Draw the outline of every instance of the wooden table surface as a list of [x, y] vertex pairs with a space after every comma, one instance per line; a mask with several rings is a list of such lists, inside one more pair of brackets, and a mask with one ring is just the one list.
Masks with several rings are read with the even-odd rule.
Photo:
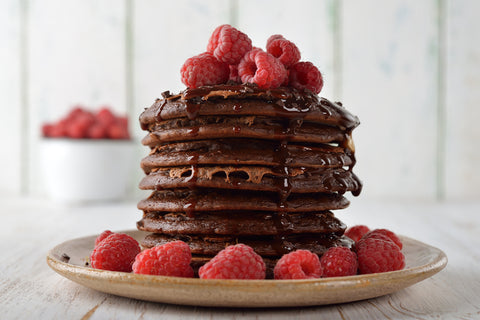
[[346, 304], [301, 308], [265, 309], [237, 309], [178, 306], [140, 301], [109, 295], [86, 288], [62, 277], [49, 268], [45, 260], [48, 250], [60, 243], [70, 239], [99, 233], [105, 229], [118, 230], [134, 229], [141, 215], [134, 202], [77, 206], [66, 206], [40, 200], [1, 197], [0, 226], [2, 261], [0, 265], [0, 319], [213, 319], [435, 319], [480, 319], [480, 203], [414, 203], [406, 201], [388, 202], [367, 202], [360, 199], [352, 199], [351, 207], [335, 214], [348, 225], [363, 223], [373, 228], [384, 227], [441, 249], [447, 254], [449, 261], [446, 268], [431, 278], [393, 294], [374, 299]]

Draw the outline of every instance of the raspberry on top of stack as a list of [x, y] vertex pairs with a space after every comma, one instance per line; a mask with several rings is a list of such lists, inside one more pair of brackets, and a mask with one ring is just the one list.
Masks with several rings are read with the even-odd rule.
[[333, 215], [332, 210], [343, 209], [350, 204], [344, 195], [347, 191], [358, 196], [363, 184], [352, 171], [355, 161], [352, 131], [360, 121], [341, 105], [317, 96], [323, 86], [323, 78], [320, 72], [312, 63], [300, 61], [300, 51], [292, 42], [279, 35], [273, 35], [267, 40], [266, 51], [253, 46], [247, 35], [228, 25], [222, 25], [215, 29], [207, 45], [207, 51], [186, 60], [181, 69], [182, 82], [189, 88], [178, 94], [167, 92], [140, 116], [141, 127], [148, 132], [142, 143], [150, 148], [150, 154], [140, 162], [145, 175], [140, 184], [140, 189], [151, 190], [151, 195], [137, 204], [144, 216], [137, 224], [138, 229], [150, 232], [142, 242], [143, 248], [150, 248], [173, 241], [182, 240], [190, 247], [192, 255], [192, 267], [196, 271], [229, 245], [240, 243], [250, 246], [265, 261], [267, 277], [273, 277], [275, 264], [284, 255], [297, 250], [307, 250], [320, 257], [331, 247], [352, 247], [354, 242], [343, 234], [347, 227]]

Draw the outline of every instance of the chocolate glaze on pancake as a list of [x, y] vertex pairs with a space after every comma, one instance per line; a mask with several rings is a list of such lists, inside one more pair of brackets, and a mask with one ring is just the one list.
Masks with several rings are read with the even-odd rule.
[[[236, 210], [268, 211], [275, 212], [278, 210], [278, 204], [276, 200], [276, 193], [233, 190], [203, 189], [197, 191], [193, 191], [189, 189], [176, 189], [174, 190], [168, 190], [154, 191], [149, 198], [143, 200], [137, 205], [139, 209], [145, 212], [159, 211], [180, 212], [185, 212], [185, 208], [189, 208], [194, 209], [194, 212]], [[350, 203], [347, 199], [337, 193], [316, 193], [312, 194], [290, 194], [283, 202], [284, 207], [282, 211], [289, 212], [309, 212], [330, 210], [346, 208]]]
[[236, 85], [230, 84], [188, 89], [174, 96], [167, 92], [140, 116], [141, 128], [149, 132], [141, 142], [150, 148], [150, 154], [142, 160], [141, 166], [146, 175], [139, 184], [141, 189], [152, 190], [150, 197], [139, 202], [138, 208], [145, 213], [137, 225], [138, 229], [153, 232], [141, 243], [146, 248], [177, 239], [183, 240], [190, 245], [195, 263], [202, 264], [228, 245], [241, 242], [249, 245], [264, 258], [271, 268], [281, 255], [297, 249], [307, 249], [321, 255], [331, 246], [352, 246], [352, 241], [342, 235], [346, 227], [329, 211], [348, 207], [349, 201], [343, 196], [347, 191], [357, 196], [362, 190], [362, 183], [352, 171], [355, 161], [352, 131], [359, 123], [358, 118], [350, 113], [339, 103], [333, 103], [310, 92], [302, 92], [292, 88], [264, 90], [249, 84]]
[[[227, 246], [238, 243], [244, 243], [254, 248], [257, 253], [263, 256], [280, 258], [277, 248], [275, 246], [275, 237], [269, 236], [242, 237], [240, 236], [218, 236], [186, 235], [181, 234], [173, 236], [164, 234], [151, 234], [146, 236], [143, 245], [147, 248], [163, 244], [170, 241], [181, 240], [189, 243], [193, 254], [198, 255], [209, 256], [214, 255]], [[329, 247], [336, 246], [340, 246], [353, 247], [353, 240], [344, 236], [324, 236], [320, 234], [305, 234], [303, 235], [290, 235], [284, 238], [286, 242], [297, 249], [302, 249], [309, 250], [321, 256]]]
[[[240, 139], [218, 139], [214, 140], [203, 140], [176, 142], [154, 146], [150, 154], [141, 161], [142, 169], [148, 174], [153, 168], [190, 165], [196, 154], [195, 164], [202, 165], [252, 165], [279, 166], [276, 150], [278, 143], [274, 141], [266, 140]], [[302, 167], [317, 168], [349, 166], [353, 164], [353, 154], [350, 150], [325, 144], [297, 144], [289, 143], [286, 147], [286, 156], [285, 163], [292, 167]]]
[[[156, 233], [173, 234], [220, 235], [233, 235], [244, 236], [267, 235], [273, 236], [277, 234], [276, 226], [274, 225], [273, 218], [274, 213], [270, 212], [230, 211], [223, 211], [219, 212], [205, 212], [191, 217], [182, 212], [145, 212], [142, 220], [137, 223], [137, 229]], [[333, 213], [328, 212], [315, 212], [293, 213], [289, 214], [290, 220], [293, 226], [292, 230], [292, 234], [301, 234], [308, 233], [312, 234], [323, 233], [332, 233], [342, 235], [345, 229], [345, 225], [334, 217]]]
[[140, 117], [140, 122], [143, 130], [147, 130], [149, 126], [163, 120], [182, 118], [194, 119], [201, 116], [253, 115], [271, 117], [280, 117], [288, 119], [299, 119], [326, 124], [344, 129], [352, 129], [359, 125], [359, 120], [339, 104], [333, 103], [310, 92], [301, 92], [296, 89], [288, 87], [283, 87], [276, 89], [263, 90], [252, 84], [241, 84], [237, 85], [226, 85], [206, 86], [194, 89], [188, 89], [177, 95], [171, 95], [167, 92], [163, 93], [164, 99], [157, 99], [152, 107], [146, 110]]
[[[279, 176], [279, 173], [268, 167], [246, 166], [219, 166], [211, 167], [197, 166], [197, 174], [196, 183], [197, 187], [207, 188], [245, 190], [272, 191], [277, 191], [279, 183], [277, 179], [283, 179], [283, 176]], [[309, 168], [294, 168], [289, 171], [289, 176], [292, 193], [306, 193], [333, 192], [344, 193], [348, 191], [356, 192], [362, 184], [353, 172], [340, 168], [329, 168], [325, 169]], [[154, 172], [150, 172], [140, 183], [140, 189], [149, 189], [154, 190], [160, 186], [162, 189], [185, 188], [189, 187], [189, 180], [193, 169], [189, 166], [187, 167], [163, 168], [158, 168]]]

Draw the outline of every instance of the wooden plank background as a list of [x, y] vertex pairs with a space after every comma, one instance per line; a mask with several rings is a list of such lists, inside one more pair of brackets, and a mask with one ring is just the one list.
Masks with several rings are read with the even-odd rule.
[[[358, 158], [357, 172], [366, 185], [362, 199], [393, 198], [430, 200], [441, 199], [478, 199], [480, 195], [480, 171], [475, 168], [480, 161], [479, 139], [480, 67], [479, 2], [475, 0], [396, 0], [322, 1], [184, 0], [174, 1], [146, 0], [133, 1], [57, 0], [8, 0], [0, 2], [0, 131], [2, 163], [0, 167], [0, 193], [43, 196], [43, 186], [38, 159], [41, 122], [58, 118], [77, 103], [96, 108], [107, 103], [117, 111], [128, 113], [134, 138], [139, 141], [143, 135], [137, 124], [138, 114], [165, 90], [177, 91], [184, 88], [179, 79], [179, 70], [185, 58], [204, 51], [211, 32], [218, 24], [229, 23], [249, 34], [256, 46], [264, 47], [267, 38], [272, 34], [280, 33], [297, 44], [302, 52], [302, 59], [314, 62], [325, 75], [325, 87], [320, 95], [339, 101], [360, 117], [362, 124], [354, 133]], [[137, 184], [142, 174], [137, 167], [132, 169], [132, 196], [138, 198]], [[137, 162], [147, 152], [138, 141]]]

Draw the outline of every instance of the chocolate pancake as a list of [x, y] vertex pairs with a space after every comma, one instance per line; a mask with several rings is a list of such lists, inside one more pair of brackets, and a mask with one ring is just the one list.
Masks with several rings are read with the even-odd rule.
[[[344, 132], [339, 128], [321, 124], [309, 122], [304, 122], [300, 127], [297, 121], [293, 120], [294, 124], [285, 123], [284, 119], [278, 118], [268, 119], [256, 116], [216, 117], [207, 117], [203, 116], [193, 120], [186, 119], [178, 120], [176, 119], [163, 121], [152, 128], [150, 134], [145, 137], [142, 141], [143, 144], [151, 147], [161, 142], [169, 142], [178, 141], [179, 137], [183, 140], [216, 139], [225, 138], [243, 138], [260, 139], [285, 140], [296, 142], [325, 143], [342, 143], [347, 139]], [[289, 126], [296, 126], [295, 132], [288, 132]]]
[[198, 267], [230, 244], [243, 243], [249, 245], [264, 258], [271, 271], [277, 259], [284, 254], [297, 249], [306, 249], [321, 255], [331, 246], [352, 246], [353, 241], [343, 236], [345, 226], [331, 211], [345, 208], [350, 204], [344, 194], [350, 192], [356, 196], [361, 192], [362, 184], [352, 170], [355, 164], [352, 130], [359, 125], [358, 118], [350, 113], [339, 103], [333, 103], [310, 92], [283, 87], [266, 91], [254, 85], [232, 85], [228, 84], [188, 89], [175, 96], [167, 92], [140, 116], [141, 127], [148, 132], [142, 142], [151, 152], [140, 162], [145, 175], [140, 184], [141, 189], [152, 190], [151, 195], [138, 203], [138, 208], [143, 211], [143, 218], [137, 222], [137, 229], [151, 232], [141, 244], [147, 248], [178, 239], [185, 241], [192, 250], [194, 265]]
[[[208, 211], [242, 210], [261, 211], [271, 211], [275, 212], [279, 210], [278, 197], [276, 193], [257, 192], [237, 190], [202, 189], [197, 191], [193, 191], [189, 189], [177, 189], [173, 190], [168, 190], [154, 191], [149, 198], [143, 200], [138, 203], [137, 207], [145, 212], [161, 211], [194, 213]], [[332, 210], [345, 208], [349, 205], [349, 201], [344, 197], [336, 193], [316, 193], [312, 194], [292, 194], [283, 201], [281, 212], [306, 212]]]
[[[190, 167], [179, 167], [159, 168], [145, 177], [140, 183], [140, 189], [150, 190], [160, 189], [186, 188], [190, 187], [193, 171], [196, 175], [195, 187], [207, 188], [266, 191], [278, 191], [279, 185], [283, 184], [284, 175], [268, 167], [246, 166], [230, 166], [226, 167], [222, 166], [211, 167], [197, 166], [194, 168]], [[360, 191], [361, 183], [353, 172], [340, 168], [329, 168], [325, 169], [307, 168], [302, 167], [289, 170], [289, 181], [291, 185], [291, 193], [298, 193], [334, 192], [343, 193], [350, 191], [356, 193]]]
[[299, 119], [326, 124], [345, 130], [351, 130], [360, 124], [359, 120], [338, 103], [333, 103], [310, 92], [301, 92], [293, 88], [282, 87], [277, 89], [264, 90], [250, 84], [242, 84], [240, 85], [226, 85], [206, 86], [194, 89], [188, 89], [177, 95], [170, 95], [169, 91], [162, 94], [165, 99], [157, 99], [153, 105], [142, 113], [140, 117], [140, 123], [143, 130], [151, 131], [151, 125], [155, 125], [161, 120], [166, 120], [180, 118], [194, 119], [200, 116], [255, 115], [269, 117], [282, 117], [286, 119]]
[[[267, 140], [239, 139], [218, 139], [214, 140], [205, 140], [174, 142], [156, 146], [151, 150], [150, 154], [141, 161], [141, 166], [147, 175], [153, 168], [190, 165], [194, 164], [205, 165], [252, 165], [275, 166], [283, 165], [277, 155], [276, 151], [279, 146], [278, 142]], [[352, 152], [347, 149], [324, 144], [315, 145], [287, 144], [285, 152], [285, 164], [291, 167], [299, 167], [320, 168], [351, 166], [354, 161]]]
[[[156, 234], [154, 233], [146, 236], [142, 244], [144, 247], [149, 248], [176, 240], [182, 240], [189, 244], [193, 255], [207, 258], [214, 255], [227, 246], [232, 244], [243, 243], [250, 246], [259, 254], [263, 257], [267, 257], [276, 258], [280, 257], [278, 251], [286, 248], [279, 249], [275, 247], [278, 243], [274, 236], [251, 237], [225, 236], [177, 235], [173, 236], [164, 234]], [[286, 237], [281, 245], [290, 247], [291, 248], [309, 250], [321, 256], [329, 248], [333, 246], [341, 246], [352, 247], [354, 243], [351, 239], [345, 236], [337, 236], [333, 235], [325, 236], [317, 234], [313, 235], [307, 234], [302, 235], [295, 235]]]
[[[277, 213], [271, 212], [230, 211], [226, 212], [203, 212], [193, 217], [181, 212], [146, 212], [143, 217], [137, 224], [138, 229], [155, 233], [172, 234], [225, 235], [251, 236], [260, 235], [269, 235], [274, 236], [278, 234], [277, 226], [274, 221], [273, 216]], [[300, 234], [307, 233], [311, 234], [324, 233], [333, 233], [339, 235], [343, 234], [345, 228], [344, 224], [334, 217], [333, 213], [328, 212], [293, 213], [288, 215], [288, 221], [291, 225], [291, 230], [292, 234]]]

